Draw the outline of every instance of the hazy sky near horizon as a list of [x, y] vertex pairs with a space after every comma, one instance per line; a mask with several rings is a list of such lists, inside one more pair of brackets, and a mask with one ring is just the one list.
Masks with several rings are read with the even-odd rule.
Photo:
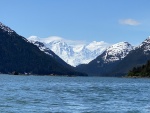
[[19, 34], [27, 38], [30, 36], [34, 35], [42, 38], [46, 38], [50, 36], [58, 36], [70, 40], [79, 40], [91, 42], [92, 41], [104, 41], [110, 43], [116, 43], [122, 41], [127, 41], [130, 43], [135, 45], [140, 43], [147, 38], [150, 34], [150, 13], [149, 15], [150, 7], [150, 0], [0, 0], [0, 21], [14, 30]]

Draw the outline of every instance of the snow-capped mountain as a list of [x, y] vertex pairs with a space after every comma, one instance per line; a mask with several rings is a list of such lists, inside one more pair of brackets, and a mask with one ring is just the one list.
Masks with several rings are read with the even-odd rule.
[[134, 47], [132, 45], [127, 42], [120, 42], [118, 43], [113, 45], [108, 48], [100, 55], [98, 57], [87, 64], [85, 65], [80, 65], [76, 67], [76, 69], [82, 71], [82, 72], [86, 72], [90, 75], [99, 76], [107, 76], [112, 70], [113, 72], [113, 68], [127, 56], [132, 49], [133, 51]]
[[[48, 55], [42, 52], [41, 50], [48, 52], [48, 49], [44, 48], [43, 44], [41, 43], [37, 43], [35, 44], [39, 46], [39, 48], [31, 43], [30, 43], [23, 37], [17, 34], [17, 33], [1, 23], [0, 26], [0, 54], [1, 52], [0, 59], [0, 71], [1, 73], [10, 74], [25, 74], [42, 75], [66, 75], [70, 76], [74, 75], [80, 76], [78, 75], [85, 76], [86, 76], [86, 74], [75, 71], [73, 68], [56, 55], [55, 54], [55, 53], [51, 51], [52, 52]], [[40, 51], [39, 49], [40, 47]]]
[[35, 41], [29, 41], [35, 45], [42, 51], [49, 55], [58, 62], [64, 66], [68, 67], [71, 65], [69, 65], [65, 62], [51, 50], [47, 47], [41, 42]]
[[149, 59], [150, 61], [150, 37], [149, 37], [145, 40], [138, 46], [136, 48], [134, 47], [130, 44], [126, 42], [122, 42], [115, 44], [111, 46], [99, 56], [95, 59], [89, 63], [85, 65], [80, 65], [76, 67], [76, 69], [82, 71], [82, 72], [86, 72], [90, 75], [103, 76], [122, 76], [126, 75], [129, 71], [133, 69], [133, 67], [136, 67], [141, 66], [147, 62]]
[[101, 66], [105, 64], [111, 63], [115, 63], [114, 62], [122, 60], [123, 58], [127, 56], [130, 51], [134, 49], [134, 46], [133, 46], [127, 42], [121, 42], [117, 43], [113, 45], [108, 48], [100, 55], [95, 59], [88, 64], [95, 63], [97, 63], [97, 65], [101, 65]]
[[149, 50], [150, 52], [150, 36], [140, 44], [137, 48], [143, 48], [144, 49], [144, 53], [148, 52]]
[[88, 44], [82, 43], [77, 43], [79, 44], [75, 43], [73, 44], [71, 43], [70, 45], [69, 41], [59, 37], [42, 38], [39, 38], [35, 36], [32, 36], [27, 39], [33, 43], [36, 41], [41, 42], [45, 45], [45, 47], [49, 48], [51, 50], [60, 57], [66, 62], [71, 65], [74, 66], [76, 66], [80, 64], [86, 64], [90, 62], [90, 61], [94, 59], [99, 55], [105, 50], [107, 49], [110, 44], [103, 42], [104, 41], [99, 42], [93, 41], [93, 42]]
[[130, 44], [127, 42], [120, 42], [111, 46], [107, 49], [106, 50], [103, 55], [103, 59], [105, 63], [112, 62], [119, 60], [122, 60], [130, 51], [134, 49], [134, 47]]
[[128, 70], [132, 70], [134, 66], [135, 67], [142, 66], [144, 64], [149, 60], [150, 60], [150, 37], [149, 37], [142, 42], [142, 43], [133, 50], [119, 63], [114, 70], [114, 73], [119, 73], [123, 75], [122, 73], [126, 74], [130, 71]]
[[42, 42], [35, 41], [31, 41], [33, 44], [37, 46], [40, 50], [53, 57], [51, 50], [45, 46]]

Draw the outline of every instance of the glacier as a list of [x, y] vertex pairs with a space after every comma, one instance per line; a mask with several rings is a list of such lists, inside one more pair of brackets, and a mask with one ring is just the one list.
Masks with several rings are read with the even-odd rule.
[[76, 66], [80, 64], [87, 64], [105, 51], [111, 44], [107, 43], [103, 41], [97, 42], [98, 41], [89, 42], [91, 43], [86, 43], [78, 41], [79, 42], [64, 39], [60, 37], [54, 36], [46, 38], [40, 38], [36, 36], [29, 36], [31, 37], [27, 38], [30, 42], [36, 45], [36, 41], [40, 42], [44, 44], [45, 48], [49, 48], [51, 50], [57, 55], [61, 58], [67, 63], [75, 67]]

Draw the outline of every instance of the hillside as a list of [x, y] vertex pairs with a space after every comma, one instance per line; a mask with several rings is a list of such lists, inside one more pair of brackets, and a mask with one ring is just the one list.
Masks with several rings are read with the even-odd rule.
[[48, 75], [52, 74], [57, 75], [82, 75], [82, 73], [77, 72], [73, 70], [71, 66], [64, 63], [66, 66], [63, 65], [61, 61], [61, 63], [51, 56], [46, 54], [40, 50], [39, 49], [39, 48], [31, 43], [23, 37], [19, 35], [13, 30], [1, 23], [0, 24], [0, 54], [1, 52], [0, 59], [0, 72], [3, 73], [11, 73], [14, 71], [18, 72], [22, 74], [26, 73], [42, 75]]
[[130, 77], [150, 77], [150, 59], [146, 64], [138, 67], [134, 67], [131, 71], [130, 70], [127, 76]]
[[125, 75], [134, 67], [138, 67], [143, 65], [146, 64], [147, 61], [150, 60], [150, 37], [149, 37], [146, 39], [138, 46], [127, 55], [114, 69], [112, 73], [114, 74], [112, 75], [121, 76]]

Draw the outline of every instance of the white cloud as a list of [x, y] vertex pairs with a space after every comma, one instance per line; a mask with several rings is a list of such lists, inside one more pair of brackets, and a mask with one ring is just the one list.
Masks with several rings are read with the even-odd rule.
[[119, 20], [120, 25], [121, 24], [134, 26], [140, 25], [140, 22], [136, 21], [138, 20], [130, 19], [121, 19], [123, 20]]
[[57, 36], [53, 36], [46, 38], [42, 38], [35, 36], [31, 36], [26, 39], [31, 40], [38, 41], [42, 42], [47, 43], [54, 41], [55, 40], [59, 41], [57, 40], [63, 40], [63, 38]]
[[87, 44], [87, 42], [82, 40], [70, 40], [64, 39], [64, 41], [70, 45], [83, 45]]
[[83, 45], [87, 44], [87, 42], [82, 40], [71, 40], [65, 39], [61, 37], [57, 36], [51, 36], [47, 38], [40, 38], [36, 36], [29, 36], [31, 37], [27, 38], [28, 40], [41, 41], [39, 42], [49, 43], [53, 41], [61, 41], [65, 42], [70, 45]]

